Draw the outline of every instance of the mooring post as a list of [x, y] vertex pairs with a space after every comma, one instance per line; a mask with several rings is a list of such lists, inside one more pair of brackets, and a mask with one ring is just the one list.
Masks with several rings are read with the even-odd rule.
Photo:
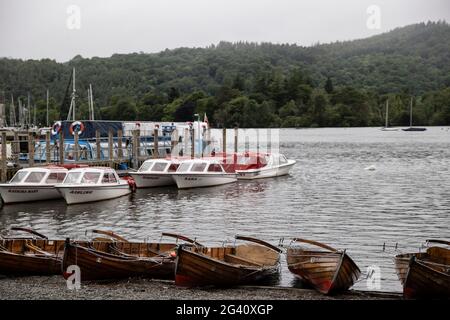
[[101, 161], [102, 159], [101, 142], [101, 138], [100, 131], [98, 130], [96, 130], [96, 159], [97, 161]]
[[155, 159], [159, 157], [159, 136], [158, 138], [159, 133], [158, 128], [155, 128], [153, 134], [154, 141], [153, 146], [153, 158], [155, 158]]
[[208, 126], [208, 128], [206, 128], [205, 133], [206, 149], [208, 155], [212, 154], [211, 153], [211, 130]]
[[121, 161], [123, 157], [122, 141], [123, 139], [123, 131], [120, 129], [119, 128], [117, 135], [118, 133], [118, 159]]
[[74, 158], [75, 162], [78, 162], [79, 160], [79, 135], [77, 130], [74, 130], [73, 135], [74, 133]]
[[2, 141], [0, 142], [2, 143], [1, 148], [1, 182], [3, 182], [3, 183], [7, 181], [7, 136], [5, 131], [2, 131], [1, 136]]
[[192, 127], [190, 131], [191, 135], [191, 159], [194, 159], [195, 155], [195, 131], [193, 127]]
[[64, 140], [64, 136], [63, 131], [62, 129], [59, 133], [59, 162], [62, 166], [64, 163], [65, 158], [65, 154], [64, 145], [65, 147]]
[[33, 132], [29, 132], [28, 135], [28, 148], [29, 162], [29, 167], [33, 167], [34, 165], [34, 153], [35, 149], [34, 138]]
[[20, 140], [19, 135], [17, 131], [14, 131], [14, 140], [12, 146], [12, 150], [14, 162], [17, 164], [19, 159], [20, 147]]
[[46, 147], [45, 151], [46, 157], [46, 162], [47, 164], [51, 163], [51, 135], [50, 131], [47, 131], [46, 134]]
[[184, 129], [184, 134], [183, 139], [184, 141], [183, 154], [187, 156], [188, 150], [188, 143], [190, 139], [189, 136], [189, 129], [187, 128]]
[[114, 158], [114, 153], [113, 134], [112, 130], [109, 130], [108, 133], [108, 158], [110, 166], [112, 167], [112, 163]]
[[227, 136], [226, 130], [225, 126], [222, 131], [222, 152], [224, 153], [224, 157], [226, 157], [226, 153], [227, 145], [227, 138], [226, 140]]
[[238, 127], [235, 127], [234, 130], [234, 153], [237, 153], [238, 151]]
[[175, 150], [176, 151], [178, 144], [179, 137], [177, 128], [176, 128], [172, 131], [171, 136], [171, 156]]

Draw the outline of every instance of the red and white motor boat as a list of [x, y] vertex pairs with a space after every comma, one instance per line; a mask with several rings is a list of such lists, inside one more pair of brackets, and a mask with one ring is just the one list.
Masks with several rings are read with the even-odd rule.
[[285, 155], [281, 154], [247, 153], [237, 155], [237, 158], [235, 168], [238, 179], [248, 180], [281, 176], [288, 174], [292, 167], [295, 165], [296, 161], [287, 159]]

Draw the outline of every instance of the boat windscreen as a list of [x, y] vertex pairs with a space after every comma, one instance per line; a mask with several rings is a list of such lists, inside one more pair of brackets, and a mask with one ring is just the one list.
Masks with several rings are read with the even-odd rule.
[[203, 172], [205, 169], [207, 165], [208, 164], [203, 162], [201, 163], [194, 163], [194, 164], [191, 169], [192, 172]]
[[89, 172], [85, 172], [81, 180], [81, 183], [84, 184], [96, 184], [98, 181], [100, 177], [100, 173], [98, 172], [91, 172], [87, 171]]
[[156, 162], [152, 168], [151, 171], [162, 172], [164, 171], [168, 164], [164, 162]]
[[25, 171], [18, 171], [10, 181], [10, 183], [16, 183], [20, 182], [24, 179], [27, 174], [27, 172]]
[[144, 162], [141, 166], [138, 171], [140, 172], [149, 171], [149, 170], [154, 163], [154, 162], [149, 161], [147, 162], [148, 161]]
[[64, 183], [70, 184], [77, 183], [80, 176], [81, 176], [81, 172], [69, 172], [66, 177], [64, 181]]
[[37, 171], [39, 172], [31, 172], [25, 180], [24, 182], [27, 183], [40, 183], [46, 174], [46, 172], [41, 172]]
[[210, 164], [208, 168], [208, 172], [222, 172], [224, 171], [221, 165], [219, 164]]

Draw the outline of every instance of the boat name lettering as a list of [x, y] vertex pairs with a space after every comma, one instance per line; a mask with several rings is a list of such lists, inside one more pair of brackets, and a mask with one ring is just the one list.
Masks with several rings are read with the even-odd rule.
[[94, 192], [90, 190], [73, 190], [69, 192], [72, 194], [91, 194]]
[[36, 193], [39, 191], [36, 189], [8, 189], [8, 192], [11, 193]]

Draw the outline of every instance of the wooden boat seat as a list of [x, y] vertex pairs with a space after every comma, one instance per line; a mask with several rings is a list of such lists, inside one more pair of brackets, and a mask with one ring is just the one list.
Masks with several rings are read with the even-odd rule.
[[46, 256], [53, 256], [53, 255], [47, 252], [42, 250], [34, 245], [30, 243], [27, 243], [25, 244], [26, 248], [27, 248], [33, 251]]
[[245, 265], [261, 267], [264, 265], [260, 264], [259, 264], [253, 261], [246, 259], [245, 258], [230, 254], [226, 254], [224, 257], [225, 262], [229, 262], [229, 263]]

